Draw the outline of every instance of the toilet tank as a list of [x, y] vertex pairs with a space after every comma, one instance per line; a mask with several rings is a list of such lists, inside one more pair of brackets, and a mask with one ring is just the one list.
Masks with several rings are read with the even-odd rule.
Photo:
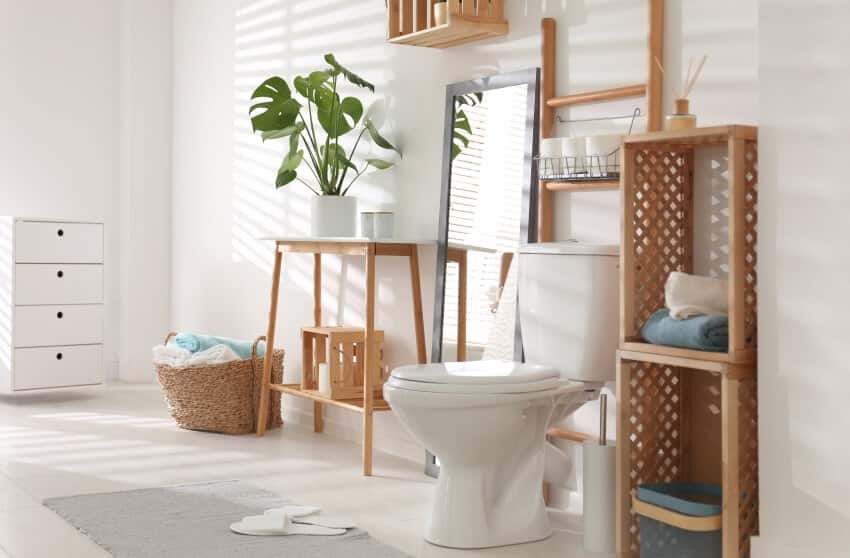
[[519, 301], [521, 330], [526, 363], [543, 364], [558, 368], [564, 378], [583, 381], [611, 381], [615, 380], [616, 354], [619, 332], [619, 247], [615, 245], [587, 244], [572, 241], [531, 244], [521, 247], [519, 261]]

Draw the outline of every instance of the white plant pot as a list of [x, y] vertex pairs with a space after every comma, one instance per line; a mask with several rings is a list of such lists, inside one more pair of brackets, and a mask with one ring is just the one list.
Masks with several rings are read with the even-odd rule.
[[357, 233], [356, 221], [357, 217], [357, 199], [350, 196], [324, 196], [315, 196], [311, 198], [311, 236], [318, 237], [355, 237]]
[[441, 26], [447, 24], [448, 20], [448, 4], [444, 2], [434, 4], [433, 8], [434, 12], [434, 26]]

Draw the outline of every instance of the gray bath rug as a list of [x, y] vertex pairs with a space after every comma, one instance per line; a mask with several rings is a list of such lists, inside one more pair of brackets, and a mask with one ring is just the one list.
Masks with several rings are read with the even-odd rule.
[[409, 556], [378, 542], [362, 530], [354, 529], [344, 535], [332, 537], [305, 536], [257, 537], [234, 534], [229, 529], [229, 525], [245, 516], [259, 514], [267, 509], [282, 506], [290, 501], [237, 480], [47, 499], [44, 504], [117, 558], [398, 558]]

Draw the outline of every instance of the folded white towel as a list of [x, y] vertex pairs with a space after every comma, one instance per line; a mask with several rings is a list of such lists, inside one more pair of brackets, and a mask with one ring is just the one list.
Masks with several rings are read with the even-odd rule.
[[684, 319], [698, 315], [723, 315], [728, 314], [728, 284], [726, 280], [715, 278], [692, 275], [680, 272], [671, 272], [665, 286], [665, 305], [670, 311], [670, 316], [676, 319]]
[[152, 351], [154, 363], [167, 365], [173, 367], [199, 366], [200, 365], [219, 364], [236, 360], [240, 360], [239, 355], [226, 345], [220, 344], [194, 354], [187, 350], [175, 345], [159, 345], [154, 347]]

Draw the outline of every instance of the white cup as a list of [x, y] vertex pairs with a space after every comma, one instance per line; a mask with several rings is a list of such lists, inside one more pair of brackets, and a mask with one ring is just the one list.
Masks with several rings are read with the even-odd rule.
[[366, 238], [375, 239], [388, 239], [393, 237], [394, 233], [394, 214], [389, 211], [375, 211], [371, 212], [361, 212], [361, 236]]

